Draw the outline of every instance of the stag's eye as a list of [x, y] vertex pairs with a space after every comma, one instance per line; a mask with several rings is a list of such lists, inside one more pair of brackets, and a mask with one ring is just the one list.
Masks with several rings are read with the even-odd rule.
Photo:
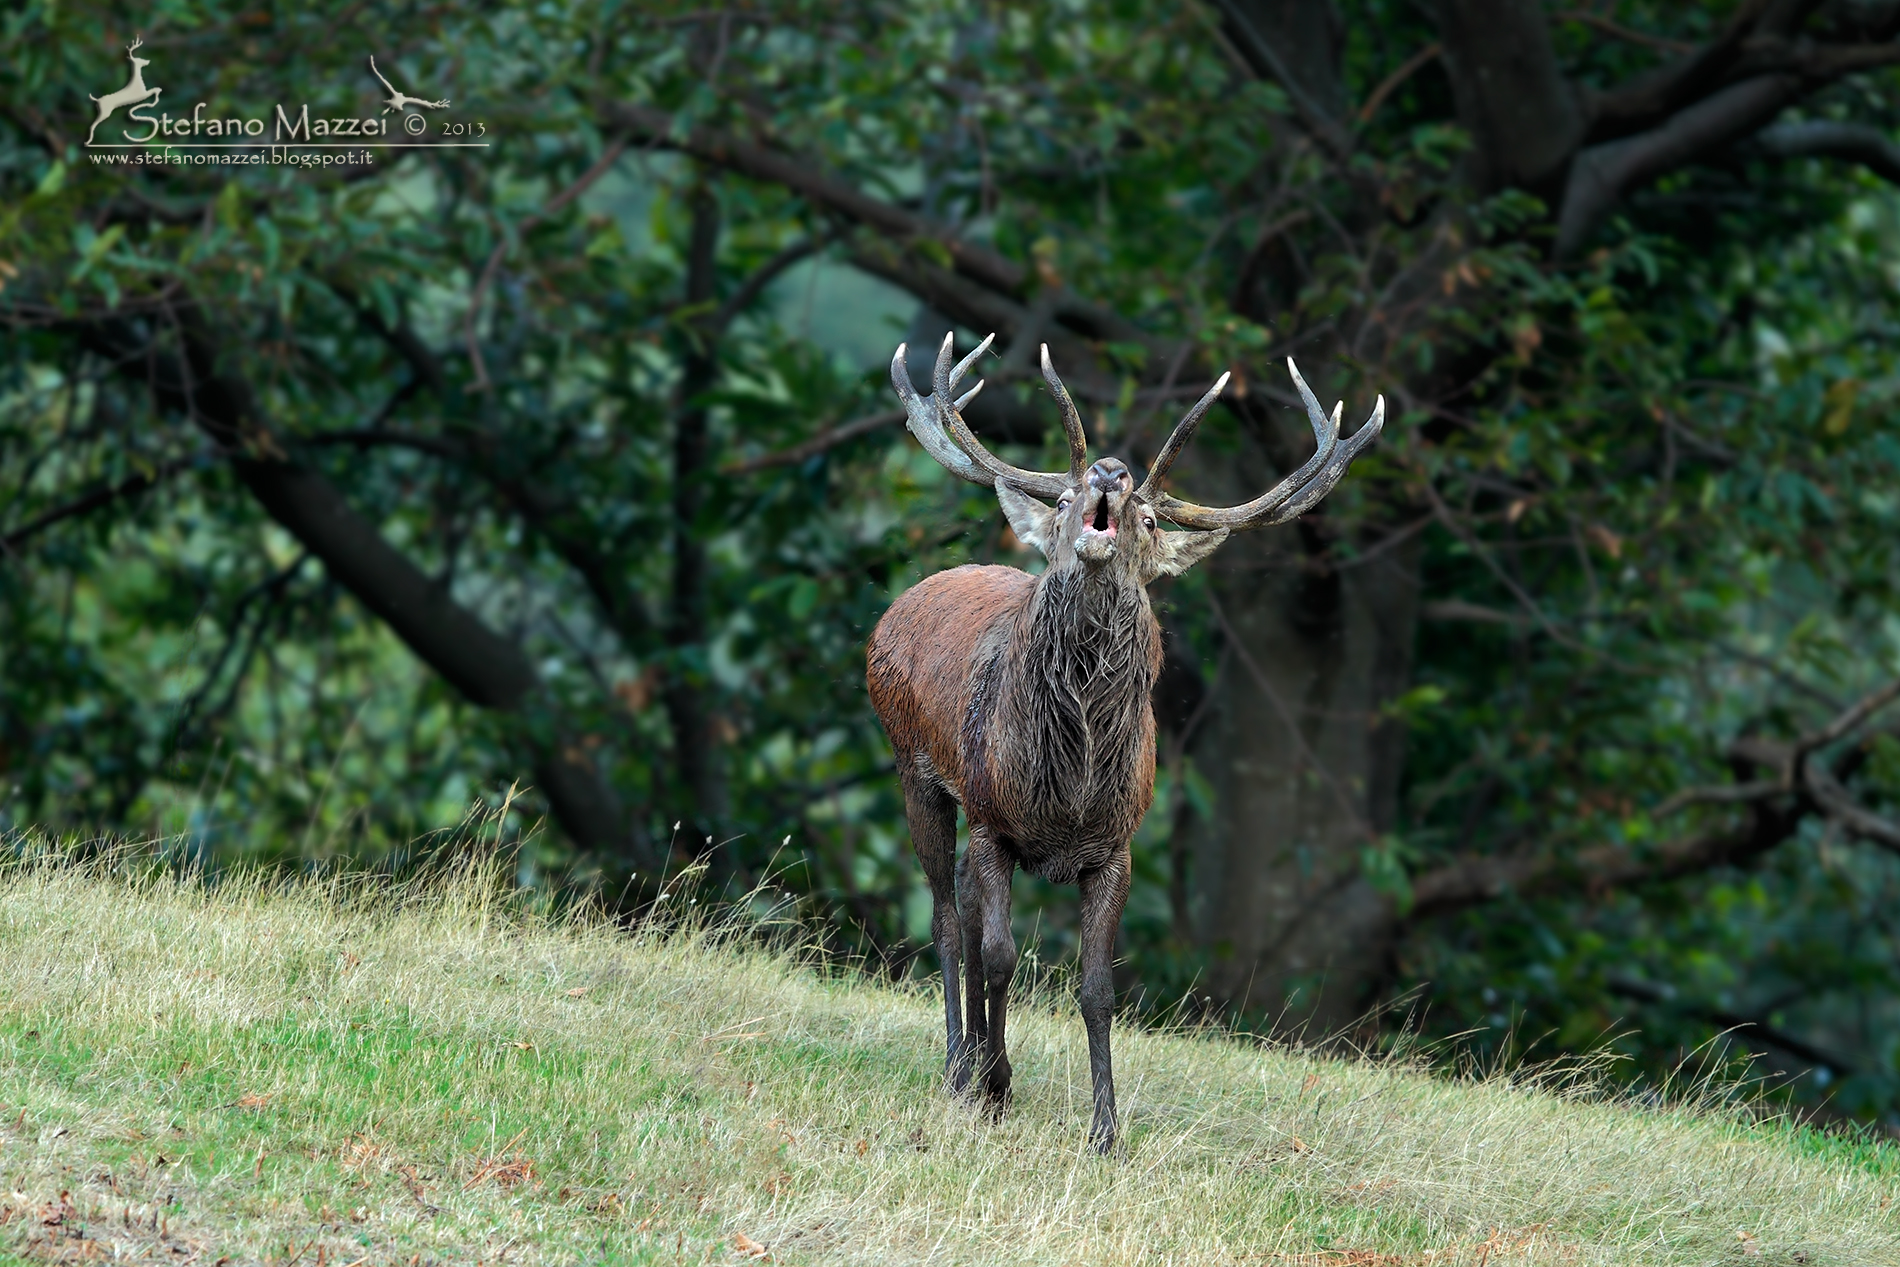
[[1142, 522], [1142, 526], [1147, 529], [1153, 531], [1156, 527], [1156, 522], [1154, 518], [1143, 515]]
[[1073, 494], [1064, 494], [1058, 501], [1056, 509], [1058, 513], [1065, 512], [1073, 502], [1074, 498]]

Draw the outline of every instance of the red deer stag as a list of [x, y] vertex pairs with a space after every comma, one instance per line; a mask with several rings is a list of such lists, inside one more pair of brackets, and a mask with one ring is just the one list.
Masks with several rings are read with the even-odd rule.
[[[1236, 531], [1290, 521], [1319, 502], [1382, 429], [1384, 398], [1350, 441], [1339, 442], [1340, 406], [1328, 419], [1290, 359], [1288, 365], [1311, 420], [1318, 448], [1309, 460], [1267, 493], [1244, 505], [1217, 509], [1184, 502], [1161, 490], [1164, 477], [1229, 379], [1226, 374], [1185, 414], [1138, 488], [1124, 462], [1109, 456], [1090, 464], [1078, 412], [1042, 349], [1042, 371], [1058, 403], [1071, 452], [1066, 474], [1022, 470], [996, 458], [973, 436], [960, 411], [983, 385], [956, 400], [955, 387], [991, 340], [953, 366], [952, 337], [945, 335], [928, 399], [915, 393], [900, 345], [890, 371], [913, 434], [940, 463], [962, 478], [993, 488], [1018, 539], [1045, 554], [1049, 565], [1040, 576], [1003, 566], [963, 566], [929, 577], [899, 597], [880, 621], [867, 648], [870, 697], [894, 749], [912, 839], [933, 895], [932, 935], [944, 975], [948, 1085], [963, 1095], [975, 1073], [994, 1112], [1007, 1104], [1011, 1077], [1005, 1034], [1008, 988], [1018, 961], [1008, 900], [1015, 867], [1081, 889], [1080, 1008], [1088, 1034], [1093, 1091], [1092, 1143], [1106, 1153], [1117, 1138], [1110, 1040], [1113, 945], [1131, 881], [1130, 841], [1153, 798], [1156, 740], [1150, 693], [1162, 660], [1161, 635], [1144, 587], [1158, 576], [1184, 573]], [[958, 862], [955, 813], [960, 802], [969, 821], [969, 846]], [[959, 963], [967, 964], [967, 1028], [959, 1004]], [[1162, 532], [1162, 520], [1196, 531]]]

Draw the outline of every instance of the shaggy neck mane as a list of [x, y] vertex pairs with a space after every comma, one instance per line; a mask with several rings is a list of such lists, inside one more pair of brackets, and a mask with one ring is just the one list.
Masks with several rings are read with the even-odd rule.
[[1017, 639], [998, 667], [997, 726], [990, 736], [1021, 794], [1012, 798], [1022, 818], [1046, 821], [1051, 830], [1091, 817], [1091, 797], [1105, 787], [1119, 788], [1141, 758], [1140, 743], [1154, 678], [1150, 650], [1157, 631], [1145, 589], [1078, 570], [1046, 573], [1020, 616]]

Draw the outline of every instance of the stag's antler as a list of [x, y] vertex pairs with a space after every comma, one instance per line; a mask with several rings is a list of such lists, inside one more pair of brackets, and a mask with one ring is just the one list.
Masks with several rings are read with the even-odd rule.
[[1043, 343], [1040, 348], [1040, 363], [1042, 372], [1060, 407], [1064, 429], [1070, 447], [1070, 466], [1069, 479], [1070, 487], [1079, 488], [1088, 467], [1086, 438], [1078, 411], [1065, 387], [1054, 370], [1047, 343]]
[[1145, 501], [1151, 501], [1160, 491], [1161, 482], [1196, 430], [1201, 420], [1214, 401], [1220, 396], [1231, 377], [1231, 373], [1223, 373], [1217, 381], [1189, 411], [1178, 424], [1154, 462], [1138, 491], [1138, 495]]
[[908, 428], [937, 461], [962, 478], [993, 488], [999, 479], [1033, 496], [1053, 499], [1079, 486], [1087, 467], [1086, 440], [1076, 408], [1051, 367], [1046, 345], [1042, 353], [1043, 373], [1056, 394], [1070, 448], [1069, 475], [1020, 469], [994, 456], [974, 436], [960, 412], [983, 389], [983, 380], [960, 398], [952, 398], [956, 386], [996, 337], [992, 334], [960, 362], [953, 363], [954, 334], [946, 333], [935, 365], [931, 397], [918, 397], [906, 366], [907, 344], [899, 344], [891, 364], [891, 382], [906, 410]]
[[135, 36], [135, 40], [128, 48], [128, 54], [135, 52], [143, 44], [142, 33]]
[[1269, 491], [1253, 501], [1234, 507], [1202, 507], [1161, 492], [1159, 484], [1228, 380], [1226, 375], [1191, 409], [1171, 435], [1138, 493], [1157, 513], [1180, 526], [1199, 529], [1227, 528], [1236, 531], [1288, 522], [1309, 510], [1339, 482], [1352, 460], [1376, 439], [1383, 427], [1384, 401], [1381, 394], [1368, 421], [1343, 445], [1338, 441], [1343, 400], [1328, 419], [1291, 358], [1287, 362], [1294, 382], [1304, 402], [1315, 435], [1316, 450], [1310, 459]]

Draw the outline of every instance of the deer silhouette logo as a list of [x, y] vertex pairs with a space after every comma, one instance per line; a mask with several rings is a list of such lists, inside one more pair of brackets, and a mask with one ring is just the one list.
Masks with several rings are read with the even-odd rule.
[[126, 86], [102, 97], [91, 96], [98, 106], [98, 114], [88, 135], [87, 146], [92, 145], [97, 128], [122, 106], [135, 106], [143, 103], [155, 105], [162, 91], [159, 87], [147, 87], [142, 78], [142, 72], [151, 62], [136, 56], [136, 51], [143, 43], [141, 34], [127, 50], [132, 69], [131, 77]]
[[434, 109], [447, 108], [450, 104], [449, 99], [431, 100], [407, 95], [395, 89], [377, 68], [372, 54], [369, 60], [372, 73], [379, 79], [390, 94], [386, 101], [382, 113], [386, 114], [393, 110], [405, 114], [410, 106]]

